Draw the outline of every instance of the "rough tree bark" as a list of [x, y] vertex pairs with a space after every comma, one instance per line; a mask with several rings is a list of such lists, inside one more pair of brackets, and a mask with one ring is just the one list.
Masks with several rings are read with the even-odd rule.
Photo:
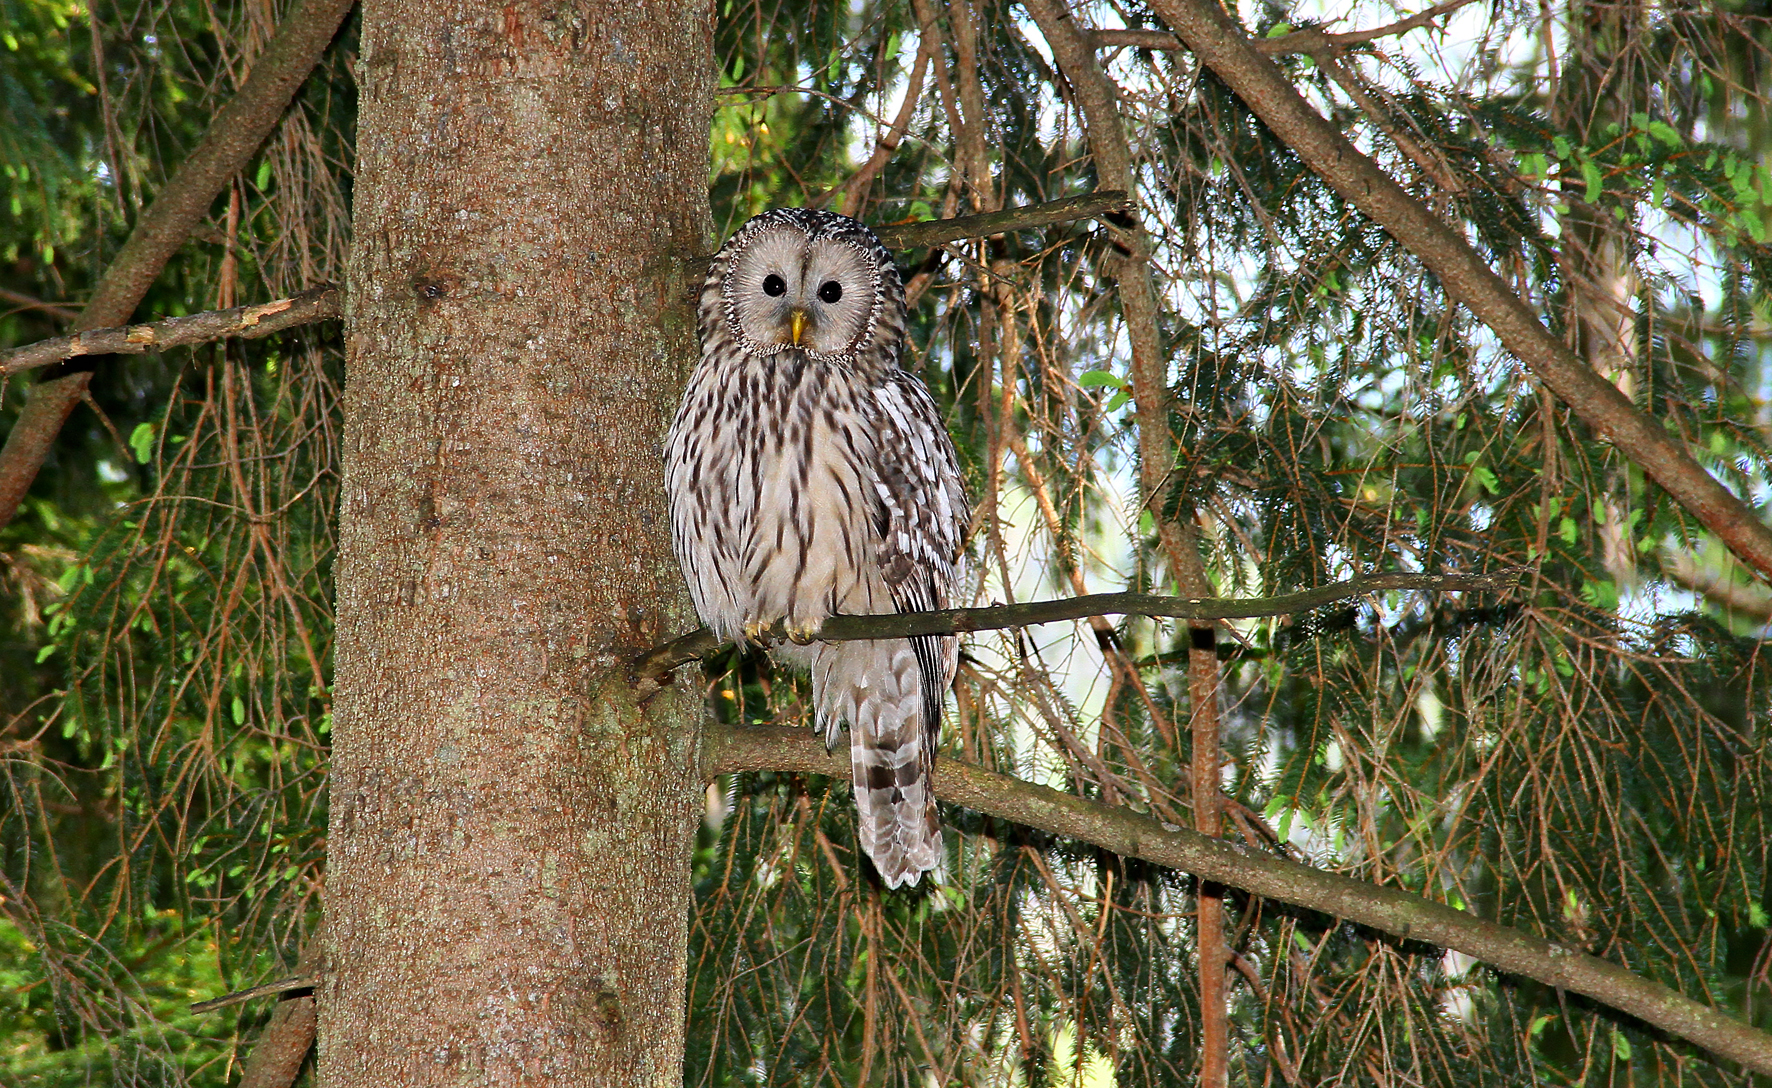
[[355, 240], [349, 287], [336, 696], [328, 866], [328, 973], [320, 987], [318, 1083], [329, 1086], [436, 1084], [677, 1086], [681, 1078], [690, 849], [700, 800], [696, 684], [682, 684], [638, 704], [625, 663], [638, 651], [694, 624], [669, 544], [659, 445], [695, 352], [687, 257], [712, 249], [707, 187], [712, 65], [710, 9], [692, 0], [606, 5], [580, 0], [369, 0], [363, 12]]

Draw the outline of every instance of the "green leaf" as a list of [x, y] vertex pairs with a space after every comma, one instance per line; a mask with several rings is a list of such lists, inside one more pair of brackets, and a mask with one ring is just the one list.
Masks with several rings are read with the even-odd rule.
[[1583, 200], [1589, 204], [1593, 204], [1598, 202], [1603, 191], [1603, 177], [1597, 163], [1589, 159], [1582, 161], [1581, 170], [1586, 185], [1586, 189]]
[[139, 464], [147, 464], [152, 460], [154, 441], [154, 428], [151, 423], [143, 422], [135, 427], [129, 438], [129, 445], [134, 453]]
[[233, 720], [236, 726], [244, 725], [246, 718], [246, 712], [244, 704], [240, 697], [236, 696], [232, 698], [231, 710]]
[[1659, 121], [1650, 121], [1646, 127], [1652, 137], [1674, 149], [1682, 146], [1683, 141], [1679, 133], [1666, 123]]
[[1112, 386], [1118, 388], [1124, 388], [1125, 381], [1107, 370], [1092, 370], [1085, 372], [1078, 377], [1078, 384], [1083, 387], [1088, 388]]
[[1591, 606], [1606, 611], [1614, 611], [1618, 608], [1619, 594], [1617, 586], [1609, 580], [1591, 580], [1583, 583], [1580, 590], [1583, 600]]

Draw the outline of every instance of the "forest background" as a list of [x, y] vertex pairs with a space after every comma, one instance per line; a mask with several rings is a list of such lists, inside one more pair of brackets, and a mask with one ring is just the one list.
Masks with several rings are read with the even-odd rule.
[[[1408, 224], [1385, 220], [1169, 32], [1168, 4], [719, 0], [706, 250], [757, 210], [815, 203], [891, 228], [1104, 192], [1130, 202], [899, 249], [913, 324], [910, 365], [936, 390], [977, 500], [971, 601], [980, 605], [1125, 590], [1194, 597], [1266, 597], [1383, 572], [1519, 574], [1517, 587], [1450, 593], [1392, 590], [1209, 626], [1118, 616], [970, 635], [943, 751], [959, 760], [1372, 885], [1403, 890], [1619, 965], [1749, 1025], [1772, 1030], [1767, 701], [1760, 635], [1771, 620], [1767, 368], [1772, 209], [1766, 102], [1772, 15], [1762, 4], [1445, 3], [1419, 10], [1247, 5], [1236, 12], [1257, 53], [1526, 306], [1564, 354], [1538, 351]], [[193, 1014], [191, 1003], [292, 973], [318, 927], [325, 881], [345, 348], [336, 293], [305, 296], [307, 320], [270, 335], [98, 359], [0, 541], [0, 1083], [232, 1084], [273, 1015], [275, 997]], [[791, 753], [710, 784], [692, 855], [684, 1083], [1750, 1083], [1771, 1068], [1717, 1047], [1640, 1011], [1357, 919], [1209, 884], [1085, 836], [951, 806], [947, 882], [915, 894], [882, 893], [855, 849], [846, 786]], [[291, 12], [271, 2], [0, 0], [0, 346], [64, 334]], [[350, 15], [265, 141], [220, 187], [119, 325], [278, 300], [346, 281], [357, 163], [359, 21]], [[807, 725], [804, 684], [728, 647], [704, 656], [711, 736]], [[14, 432], [33, 372], [0, 354], [0, 426]], [[1555, 368], [1575, 359], [1606, 395]]]

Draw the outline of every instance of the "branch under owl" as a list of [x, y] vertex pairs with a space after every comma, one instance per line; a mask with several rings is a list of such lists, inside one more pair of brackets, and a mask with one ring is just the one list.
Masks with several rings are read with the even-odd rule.
[[[1410, 941], [1457, 950], [1510, 974], [1587, 996], [1752, 1069], [1772, 1074], [1772, 1036], [1611, 962], [1400, 889], [1352, 879], [1160, 821], [1143, 814], [989, 771], [976, 765], [941, 756], [934, 775], [935, 794], [943, 801], [1092, 845], [1115, 854], [1182, 871], [1271, 900], [1292, 904]], [[829, 752], [822, 739], [807, 730], [782, 727], [739, 727], [711, 723], [704, 726], [700, 749], [704, 776], [750, 770], [770, 770], [817, 774], [845, 780], [851, 773], [848, 751]]]
[[[148, 324], [109, 327], [43, 340], [0, 354], [0, 377], [88, 355], [139, 354], [233, 338], [254, 338], [340, 317], [344, 308], [344, 293], [335, 285], [321, 285], [290, 298], [178, 317]], [[929, 247], [965, 238], [983, 237], [1120, 213], [1130, 205], [1124, 191], [1101, 191], [1093, 193], [983, 214], [931, 221], [888, 225], [875, 228], [876, 234], [890, 250]], [[712, 257], [695, 257], [703, 263]]]
[[[1300, 613], [1367, 593], [1398, 590], [1453, 591], [1500, 591], [1516, 586], [1526, 569], [1516, 567], [1483, 574], [1435, 574], [1389, 573], [1371, 575], [1270, 598], [1189, 598], [1136, 593], [1107, 593], [1019, 604], [882, 615], [840, 615], [829, 617], [812, 638], [816, 641], [844, 641], [997, 630], [1106, 615], [1134, 615], [1185, 619], [1218, 620], [1279, 616]], [[704, 628], [653, 648], [634, 660], [633, 675], [642, 685], [658, 683], [674, 669], [695, 660], [724, 645], [722, 640]], [[777, 623], [766, 637], [779, 641], [788, 637], [783, 623]]]

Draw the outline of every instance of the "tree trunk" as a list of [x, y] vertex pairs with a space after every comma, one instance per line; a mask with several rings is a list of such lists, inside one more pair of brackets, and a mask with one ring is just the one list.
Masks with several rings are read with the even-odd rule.
[[613, 6], [520, 0], [495, 6], [452, 0], [369, 0], [363, 14], [354, 252], [349, 287], [336, 687], [327, 901], [330, 969], [320, 990], [320, 1085], [680, 1085], [690, 856], [700, 797], [696, 685], [669, 687], [637, 706], [625, 663], [635, 652], [695, 625], [670, 547], [659, 447], [695, 349], [689, 289], [712, 242], [707, 190], [712, 73], [711, 13], [704, 2], [651, 0]]

